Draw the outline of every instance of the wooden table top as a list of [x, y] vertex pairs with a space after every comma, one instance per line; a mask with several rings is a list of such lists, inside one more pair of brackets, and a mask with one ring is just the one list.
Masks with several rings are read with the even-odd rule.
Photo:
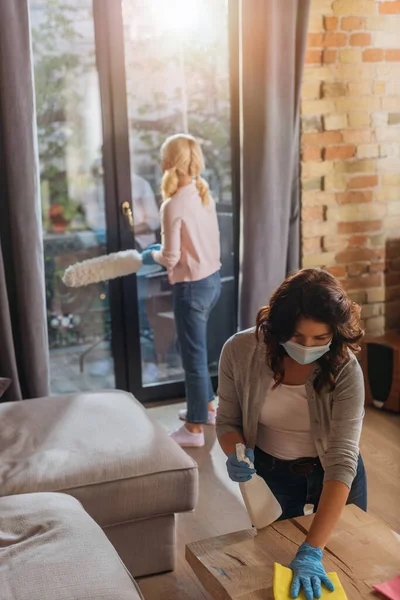
[[[285, 566], [289, 564], [310, 527], [314, 518], [310, 516], [278, 522], [258, 532], [250, 529], [190, 544], [186, 548], [186, 559], [207, 592], [216, 600], [273, 600], [273, 566], [275, 561]], [[353, 506], [347, 506], [325, 551], [324, 565], [327, 572], [337, 572], [349, 600], [365, 600], [377, 597], [372, 588], [373, 585], [387, 581], [400, 574], [400, 537], [381, 521]]]

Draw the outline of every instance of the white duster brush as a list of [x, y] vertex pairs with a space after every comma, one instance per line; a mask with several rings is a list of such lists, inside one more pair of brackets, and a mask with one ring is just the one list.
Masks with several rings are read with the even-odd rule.
[[143, 266], [141, 254], [135, 250], [127, 250], [83, 261], [75, 264], [67, 268], [64, 274], [63, 279], [64, 284], [69, 287], [81, 287], [92, 283], [96, 283], [136, 273]]

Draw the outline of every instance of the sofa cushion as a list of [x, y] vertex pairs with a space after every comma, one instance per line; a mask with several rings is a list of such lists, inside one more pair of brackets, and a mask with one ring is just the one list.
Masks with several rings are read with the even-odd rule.
[[164, 429], [150, 418], [146, 410], [128, 393], [117, 391], [104, 391], [0, 404], [0, 496], [45, 491], [66, 492], [79, 499], [89, 514], [102, 526], [160, 515], [193, 510], [197, 497], [197, 465], [169, 436]]
[[85, 511], [77, 500], [64, 494], [40, 493], [0, 498], [0, 597], [4, 600], [135, 600], [143, 598], [134, 581], [124, 566], [115, 550], [101, 529]]

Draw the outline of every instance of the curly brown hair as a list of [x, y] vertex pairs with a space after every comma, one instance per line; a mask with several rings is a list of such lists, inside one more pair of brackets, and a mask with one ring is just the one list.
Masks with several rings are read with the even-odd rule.
[[329, 352], [317, 361], [320, 368], [314, 381], [314, 388], [318, 392], [327, 387], [331, 390], [335, 389], [336, 376], [349, 357], [349, 350], [356, 353], [360, 350], [359, 345], [364, 333], [360, 325], [360, 307], [349, 299], [339, 282], [329, 273], [320, 269], [303, 269], [288, 277], [273, 294], [269, 305], [262, 308], [257, 315], [256, 326], [256, 334], [257, 340], [263, 339], [267, 350], [267, 364], [272, 369], [276, 386], [284, 381], [284, 358], [287, 354], [281, 343], [288, 341], [294, 334], [299, 319], [306, 318], [330, 325], [333, 336]]

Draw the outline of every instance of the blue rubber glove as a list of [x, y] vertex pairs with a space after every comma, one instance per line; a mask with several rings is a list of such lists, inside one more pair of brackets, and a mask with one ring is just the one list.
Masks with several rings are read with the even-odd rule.
[[147, 266], [157, 264], [152, 255], [152, 252], [160, 250], [161, 246], [160, 244], [155, 244], [150, 246], [143, 251], [141, 255], [143, 264]]
[[320, 599], [322, 594], [322, 583], [330, 592], [334, 592], [334, 586], [328, 577], [322, 564], [323, 552], [320, 548], [314, 548], [305, 542], [300, 546], [295, 558], [289, 566], [293, 572], [293, 577], [291, 589], [291, 597], [297, 600], [301, 587], [307, 600]]
[[[249, 465], [245, 462], [239, 461], [238, 460], [235, 452], [229, 455], [226, 463], [227, 469], [230, 479], [236, 482], [245, 482], [251, 479], [252, 475], [256, 473], [255, 469], [251, 469]], [[252, 449], [246, 449], [245, 454], [249, 459], [254, 464], [254, 453]]]

